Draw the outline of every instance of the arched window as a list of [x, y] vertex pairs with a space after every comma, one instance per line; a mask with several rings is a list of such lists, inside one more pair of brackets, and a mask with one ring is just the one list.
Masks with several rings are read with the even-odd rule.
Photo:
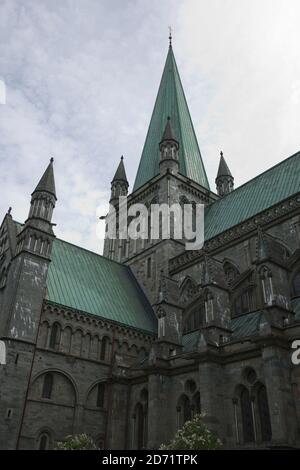
[[240, 394], [241, 410], [242, 422], [244, 443], [254, 442], [255, 439], [254, 428], [251, 399], [249, 392], [247, 388], [243, 387]]
[[1, 340], [0, 343], [0, 365], [5, 365], [6, 363], [6, 346], [5, 342]]
[[105, 336], [105, 337], [102, 338], [101, 345], [100, 356], [100, 360], [104, 360], [103, 361], [108, 359], [108, 352], [109, 342], [109, 338]]
[[105, 384], [101, 383], [99, 383], [97, 387], [97, 394], [96, 405], [98, 408], [102, 408], [104, 407], [105, 393]]
[[186, 395], [182, 395], [179, 400], [178, 403], [177, 409], [178, 415], [178, 428], [182, 427], [186, 421], [189, 421], [192, 417], [192, 409], [190, 400]]
[[52, 392], [53, 386], [53, 374], [51, 373], [47, 373], [46, 375], [45, 373], [44, 380], [42, 394], [42, 398], [51, 399]]
[[41, 450], [47, 450], [49, 449], [50, 439], [48, 434], [46, 433], [42, 433], [39, 438], [38, 445], [38, 449]]
[[266, 387], [261, 384], [257, 392], [258, 409], [260, 421], [261, 435], [262, 441], [270, 441], [272, 437], [272, 432], [270, 416]]
[[231, 263], [227, 261], [226, 260], [223, 267], [227, 282], [229, 286], [233, 286], [232, 285], [237, 277], [239, 276], [239, 272], [237, 268]]
[[152, 268], [151, 270], [152, 266], [152, 262], [151, 257], [148, 257], [147, 260], [147, 278], [151, 278], [151, 274]]
[[300, 296], [300, 271], [298, 271], [293, 278], [292, 283], [293, 291], [293, 295], [296, 296]]
[[200, 394], [199, 391], [195, 393], [192, 399], [193, 413], [196, 414], [200, 414], [201, 412]]
[[272, 275], [271, 271], [265, 266], [263, 266], [260, 270], [260, 277], [262, 285], [263, 297], [264, 303], [269, 304], [273, 299], [273, 292]]
[[234, 306], [235, 314], [238, 315], [249, 312], [254, 309], [253, 292], [253, 288], [249, 288], [245, 290], [235, 299]]
[[49, 342], [49, 348], [57, 350], [59, 346], [60, 338], [60, 326], [58, 323], [54, 323], [52, 326], [51, 331]]
[[192, 311], [192, 312], [188, 314], [187, 318], [185, 319], [183, 332], [186, 333], [201, 328], [205, 322], [205, 304], [203, 303], [199, 305]]
[[141, 403], [137, 403], [135, 410], [136, 428], [136, 445], [137, 449], [143, 449], [145, 446], [145, 427], [144, 412], [143, 407]]

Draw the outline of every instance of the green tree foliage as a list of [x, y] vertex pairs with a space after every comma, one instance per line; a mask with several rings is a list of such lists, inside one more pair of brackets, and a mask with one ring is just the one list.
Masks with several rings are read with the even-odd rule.
[[216, 450], [221, 448], [222, 444], [218, 438], [215, 433], [211, 432], [203, 421], [203, 417], [198, 414], [191, 421], [187, 421], [180, 430], [178, 430], [173, 440], [169, 444], [160, 446], [160, 450]]
[[66, 437], [64, 441], [60, 442], [57, 443], [55, 450], [97, 450], [97, 448], [95, 444], [91, 438], [87, 435], [85, 434], [81, 434], [79, 435], [73, 435], [75, 436], [70, 435]]

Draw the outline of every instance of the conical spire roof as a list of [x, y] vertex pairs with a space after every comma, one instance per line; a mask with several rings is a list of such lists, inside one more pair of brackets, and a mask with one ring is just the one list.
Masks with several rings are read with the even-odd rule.
[[123, 181], [128, 182], [123, 161], [123, 156], [122, 156], [116, 172], [113, 179], [113, 183], [115, 181]]
[[231, 176], [232, 178], [232, 175], [227, 164], [223, 155], [223, 153], [221, 150], [220, 155], [220, 159], [219, 166], [218, 170], [217, 177], [218, 178], [222, 176]]
[[179, 144], [179, 156], [180, 172], [209, 190], [209, 185], [198, 144], [186, 100], [174, 56], [172, 46], [170, 46], [168, 52], [166, 61], [155, 104], [147, 134], [138, 170], [133, 190], [136, 190], [155, 176], [159, 174], [159, 166], [160, 158], [159, 145], [164, 134], [165, 126], [168, 116], [170, 116], [174, 133]]
[[56, 193], [54, 175], [53, 167], [53, 163], [54, 159], [52, 157], [49, 164], [41, 178], [33, 193], [32, 194], [36, 192], [47, 192], [55, 196], [56, 199]]

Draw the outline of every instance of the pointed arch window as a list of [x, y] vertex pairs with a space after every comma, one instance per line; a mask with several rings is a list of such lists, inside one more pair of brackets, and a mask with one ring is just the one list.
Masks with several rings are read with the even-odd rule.
[[253, 288], [251, 287], [242, 292], [236, 299], [234, 303], [234, 310], [236, 315], [238, 315], [252, 311], [254, 308]]
[[226, 260], [223, 267], [227, 282], [230, 287], [232, 286], [239, 275], [240, 274], [237, 268], [231, 263], [227, 261]]
[[300, 297], [300, 271], [298, 271], [294, 276], [292, 281], [293, 295], [298, 297], [299, 295]]
[[265, 266], [260, 269], [260, 279], [261, 277], [263, 295], [264, 303], [269, 304], [272, 302], [273, 298], [273, 292], [272, 275], [271, 271]]
[[101, 383], [99, 383], [97, 387], [97, 396], [96, 405], [98, 408], [102, 408], [104, 407], [105, 393], [105, 384]]
[[184, 334], [196, 330], [202, 327], [205, 322], [206, 314], [205, 303], [202, 303], [196, 307], [191, 313], [189, 313], [184, 323], [184, 330], [183, 328]]
[[181, 428], [187, 421], [191, 420], [192, 416], [192, 407], [191, 402], [188, 396], [186, 395], [182, 395], [178, 401], [177, 411], [178, 415], [178, 428]]
[[201, 412], [200, 392], [198, 390], [194, 395], [192, 400], [193, 410], [195, 414], [200, 414]]
[[105, 336], [105, 337], [102, 338], [101, 345], [100, 356], [100, 360], [104, 360], [102, 361], [108, 360], [108, 354], [109, 342], [109, 338]]
[[268, 401], [266, 387], [263, 385], [261, 385], [258, 390], [257, 395], [258, 409], [260, 421], [261, 435], [262, 441], [270, 441], [272, 437], [272, 432], [270, 416]]
[[53, 388], [53, 374], [51, 373], [47, 373], [46, 375], [45, 373], [44, 380], [42, 394], [42, 398], [51, 399]]
[[151, 257], [148, 257], [147, 260], [147, 278], [151, 278], [152, 272], [152, 261]]
[[145, 415], [142, 403], [138, 403], [135, 408], [135, 412], [133, 417], [134, 419], [134, 426], [133, 430], [135, 442], [135, 447], [139, 450], [144, 449], [146, 444], [145, 439]]
[[48, 434], [46, 433], [42, 433], [39, 438], [38, 445], [38, 449], [41, 450], [48, 450], [50, 446], [50, 439]]
[[245, 387], [243, 387], [240, 394], [241, 410], [242, 423], [244, 443], [253, 442], [255, 441], [254, 423], [253, 420], [252, 407], [250, 395], [248, 389]]
[[51, 331], [49, 342], [49, 348], [56, 350], [58, 350], [59, 346], [60, 338], [60, 326], [58, 323], [54, 323], [52, 326]]

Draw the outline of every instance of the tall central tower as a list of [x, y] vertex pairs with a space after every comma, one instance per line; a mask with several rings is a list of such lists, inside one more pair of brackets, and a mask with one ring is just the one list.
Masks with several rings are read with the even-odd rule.
[[[170, 41], [166, 60], [138, 169], [132, 193], [127, 198], [128, 208], [135, 203], [144, 204], [148, 209], [154, 204], [166, 204], [170, 207], [175, 203], [181, 204], [194, 203], [208, 204], [218, 197], [210, 191], [208, 180], [179, 74], [174, 55], [172, 45]], [[119, 262], [124, 262], [131, 266], [136, 276], [144, 287], [151, 302], [155, 303], [159, 296], [162, 271], [167, 275], [169, 259], [185, 250], [185, 244], [183, 239], [171, 238], [167, 240], [160, 237], [152, 240], [149, 232], [149, 239], [126, 240], [118, 239], [114, 240], [106, 238], [104, 248], [104, 255]], [[112, 195], [113, 205], [118, 215], [118, 202], [113, 195], [121, 193], [116, 188], [116, 182], [125, 186], [122, 195], [126, 194], [128, 185], [122, 159], [116, 173], [123, 177], [114, 178], [112, 184]]]

